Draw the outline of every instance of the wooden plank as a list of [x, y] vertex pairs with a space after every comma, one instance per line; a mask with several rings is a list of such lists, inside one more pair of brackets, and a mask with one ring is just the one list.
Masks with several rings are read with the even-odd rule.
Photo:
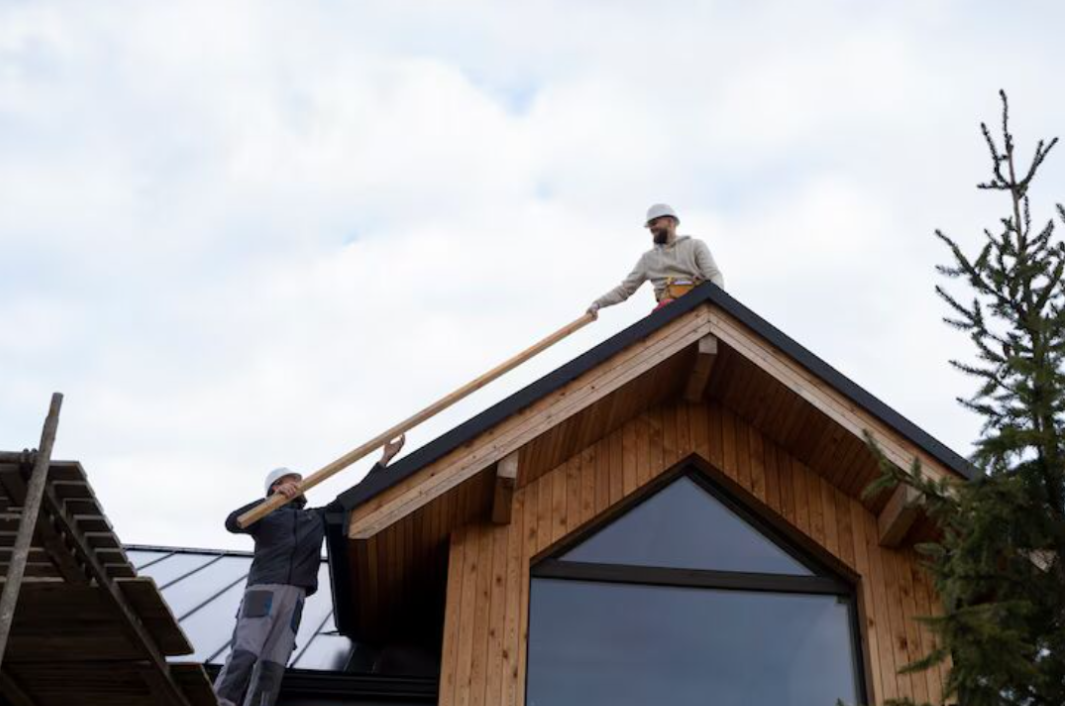
[[809, 508], [809, 521], [810, 535], [819, 546], [826, 547], [826, 532], [820, 485], [821, 477], [802, 463], [801, 466], [806, 487], [808, 508]]
[[733, 428], [736, 446], [736, 480], [744, 489], [753, 494], [752, 481], [750, 442], [748, 434], [749, 427], [733, 414]]
[[581, 453], [580, 470], [581, 481], [580, 502], [581, 509], [578, 524], [580, 526], [591, 521], [595, 515], [596, 507], [596, 464], [594, 450], [586, 447]]
[[840, 512], [847, 514], [850, 519], [847, 526], [853, 531], [847, 532], [851, 542], [855, 570], [861, 577], [858, 588], [864, 663], [867, 685], [872, 692], [868, 695], [871, 703], [882, 704], [890, 698], [895, 698], [898, 692], [893, 689], [887, 690], [885, 679], [890, 678], [893, 684], [893, 665], [890, 672], [881, 659], [881, 653], [887, 639], [885, 634], [886, 626], [882, 627], [878, 603], [879, 577], [874, 574], [868, 554], [868, 547], [863, 529], [862, 514], [866, 511], [860, 505], [847, 499], [846, 507]]
[[[462, 609], [463, 599], [463, 585], [465, 578], [465, 554], [466, 528], [460, 527], [452, 531], [449, 549], [449, 559], [448, 576], [445, 601], [445, 621], [442, 648], [439, 700], [440, 706], [452, 706], [456, 704], [459, 644], [461, 627], [464, 621]], [[376, 541], [375, 537], [369, 541]]]
[[568, 500], [567, 471], [569, 464], [567, 463], [557, 471], [549, 474], [552, 484], [552, 501], [550, 510], [551, 541], [552, 545], [568, 534], [568, 527], [567, 504]]
[[756, 429], [748, 426], [748, 445], [750, 462], [751, 492], [760, 502], [767, 503], [767, 497], [765, 459], [763, 437]]
[[686, 401], [694, 404], [702, 402], [715, 362], [718, 356], [718, 339], [712, 335], [703, 336], [697, 343], [695, 359], [686, 382], [683, 397]]
[[875, 620], [877, 627], [878, 649], [877, 663], [880, 667], [884, 701], [898, 698], [909, 693], [909, 689], [901, 689], [897, 671], [903, 665], [896, 660], [896, 653], [891, 615], [889, 593], [890, 589], [886, 582], [882, 556], [873, 519], [861, 505], [852, 502], [852, 525], [854, 529], [856, 552], [861, 539], [868, 561], [868, 571], [862, 575], [870, 577], [868, 583], [873, 595]]
[[544, 551], [552, 543], [553, 531], [553, 519], [551, 509], [554, 501], [553, 488], [554, 475], [548, 474], [539, 478], [536, 483], [539, 487], [538, 491], [537, 524], [538, 528], [537, 539], [537, 553]]
[[489, 640], [489, 619], [492, 602], [491, 593], [495, 571], [494, 562], [495, 535], [503, 533], [495, 526], [480, 526], [477, 548], [480, 565], [476, 590], [477, 599], [474, 612], [473, 637], [473, 646], [471, 664], [469, 705], [474, 706], [484, 706], [485, 702]]
[[502, 665], [503, 641], [505, 637], [505, 586], [507, 574], [507, 551], [509, 530], [505, 528], [494, 528], [492, 535], [492, 549], [493, 553], [491, 582], [489, 588], [489, 605], [487, 632], [487, 656], [485, 662], [485, 674], [486, 688], [484, 703], [493, 706], [500, 704], [503, 678]]
[[622, 458], [622, 495], [627, 496], [636, 490], [638, 483], [636, 448], [636, 433], [634, 427], [630, 424], [622, 427], [614, 433], [620, 437]]
[[600, 441], [593, 446], [596, 481], [596, 496], [595, 515], [605, 511], [610, 504], [610, 483], [609, 460], [609, 451], [604, 441]]
[[789, 456], [792, 473], [793, 495], [796, 525], [808, 536], [812, 534], [809, 503], [805, 478], [806, 468], [796, 459]]
[[459, 630], [459, 645], [457, 659], [455, 702], [456, 706], [467, 706], [470, 702], [470, 684], [475, 636], [474, 627], [478, 593], [478, 583], [481, 570], [479, 547], [480, 529], [472, 525], [467, 527], [463, 548], [465, 555], [462, 589], [462, 602], [460, 610], [463, 617]]
[[566, 513], [565, 532], [563, 536], [569, 535], [576, 528], [580, 525], [581, 505], [581, 457], [578, 455], [571, 458], [565, 466], [566, 480]]
[[459, 484], [573, 415], [659, 364], [708, 332], [706, 311], [698, 310], [649, 336], [643, 345], [637, 343], [629, 349], [483, 434], [473, 443], [422, 470], [396, 487], [372, 499], [353, 511], [349, 537], [360, 539], [371, 535]]
[[[528, 492], [524, 490], [516, 493], [514, 500], [513, 518], [508, 533], [506, 550], [507, 554], [506, 570], [504, 639], [502, 647], [502, 658], [501, 673], [502, 679], [500, 704], [504, 706], [515, 706], [522, 688], [518, 681], [518, 666], [519, 636], [521, 621], [522, 565], [523, 549], [525, 541], [525, 504]], [[594, 482], [591, 488], [594, 506]], [[585, 476], [594, 478], [586, 469]]]
[[621, 434], [613, 433], [604, 440], [608, 448], [609, 460], [610, 494], [610, 506], [614, 505], [624, 497], [623, 469], [623, 452]]
[[781, 494], [781, 482], [777, 459], [777, 446], [767, 439], [764, 439], [763, 449], [766, 481], [766, 503], [782, 516], [784, 516], [783, 501]]
[[648, 411], [646, 418], [650, 421], [648, 443], [650, 470], [650, 480], [657, 478], [666, 469], [664, 433], [663, 429], [665, 422], [662, 407], [658, 406]]
[[531, 559], [537, 553], [538, 540], [535, 534], [530, 534], [529, 527], [531, 523], [535, 527], [537, 519], [536, 515], [538, 487], [529, 486], [527, 490], [528, 494], [523, 520], [526, 526], [524, 547], [519, 564], [520, 573], [519, 583], [521, 590], [520, 596], [517, 676], [514, 680], [513, 689], [516, 704], [522, 706], [524, 702], [527, 662], [528, 656], [527, 652], [529, 633], [529, 597], [530, 585], [529, 570]]
[[723, 471], [725, 464], [723, 452], [722, 407], [717, 404], [713, 404], [709, 407], [708, 422], [709, 452], [709, 462], [715, 467]]
[[842, 559], [839, 538], [839, 529], [837, 520], [836, 505], [834, 494], [835, 490], [829, 482], [817, 473], [812, 474], [816, 482], [821, 496], [821, 513], [823, 518], [824, 538], [824, 545], [827, 550], [838, 558]]

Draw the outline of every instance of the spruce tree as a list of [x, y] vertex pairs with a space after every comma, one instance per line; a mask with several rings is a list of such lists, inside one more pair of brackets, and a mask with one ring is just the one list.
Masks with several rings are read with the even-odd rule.
[[[976, 351], [966, 360], [950, 360], [951, 365], [977, 380], [980, 386], [971, 398], [959, 398], [960, 403], [984, 420], [971, 460], [974, 480], [933, 482], [922, 477], [919, 463], [904, 471], [887, 462], [870, 437], [870, 446], [881, 461], [882, 476], [865, 491], [871, 495], [904, 483], [918, 490], [927, 513], [939, 529], [937, 540], [920, 546], [943, 605], [943, 615], [925, 619], [937, 637], [937, 649], [904, 670], [919, 671], [952, 660], [944, 696], [965, 706], [1062, 706], [1065, 702], [1065, 330], [1065, 245], [1056, 237], [1053, 217], [1034, 227], [1028, 191], [1058, 138], [1037, 143], [1031, 161], [1023, 167], [1010, 127], [1008, 97], [1002, 91], [1001, 135], [980, 124], [991, 156], [991, 178], [977, 188], [1005, 197], [1008, 210], [994, 229], [985, 229], [981, 249], [970, 254], [940, 230], [934, 233], [951, 251], [953, 264], [936, 268], [953, 286], [935, 288], [950, 310], [945, 323], [967, 333]], [[1065, 224], [1065, 207], [1056, 207], [1058, 217]]]

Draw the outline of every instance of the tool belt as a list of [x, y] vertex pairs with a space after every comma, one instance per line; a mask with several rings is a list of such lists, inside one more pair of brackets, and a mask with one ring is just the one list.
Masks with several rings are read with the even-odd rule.
[[664, 287], [657, 295], [657, 300], [660, 302], [672, 300], [676, 299], [691, 291], [699, 282], [695, 280], [669, 277]]

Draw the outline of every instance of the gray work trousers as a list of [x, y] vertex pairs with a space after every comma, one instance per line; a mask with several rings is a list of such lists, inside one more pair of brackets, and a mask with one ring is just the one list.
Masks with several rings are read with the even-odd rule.
[[289, 585], [267, 584], [247, 587], [238, 612], [231, 651], [213, 687], [221, 706], [273, 706], [277, 701], [284, 671], [293, 650], [304, 603], [305, 589]]

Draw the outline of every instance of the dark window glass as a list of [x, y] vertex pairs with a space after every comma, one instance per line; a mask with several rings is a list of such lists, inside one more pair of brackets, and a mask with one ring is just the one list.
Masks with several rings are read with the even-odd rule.
[[740, 572], [767, 573], [810, 576], [812, 572], [691, 479], [684, 475], [559, 558], [564, 561]]
[[838, 698], [848, 703], [858, 702], [848, 600], [834, 596], [783, 594], [602, 583], [533, 578], [531, 595], [527, 693], [528, 706], [644, 706], [649, 703], [675, 706], [834, 706]]

